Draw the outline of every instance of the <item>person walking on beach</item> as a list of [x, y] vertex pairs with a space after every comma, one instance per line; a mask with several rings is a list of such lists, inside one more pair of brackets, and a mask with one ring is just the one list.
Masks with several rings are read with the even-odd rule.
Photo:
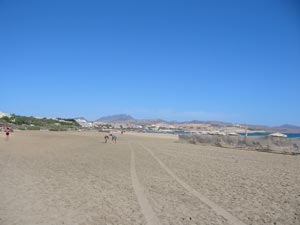
[[105, 138], [105, 142], [106, 144], [108, 139], [109, 141], [109, 136], [107, 135], [105, 135], [104, 140]]
[[6, 140], [8, 140], [9, 136], [11, 131], [9, 127], [7, 127], [4, 132], [5, 132], [6, 136]]
[[117, 137], [114, 135], [112, 135], [112, 141], [113, 143], [117, 143]]

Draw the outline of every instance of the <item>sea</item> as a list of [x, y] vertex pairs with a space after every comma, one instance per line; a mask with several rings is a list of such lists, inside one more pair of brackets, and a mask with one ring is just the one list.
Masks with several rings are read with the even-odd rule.
[[[147, 133], [159, 133], [174, 134], [178, 134], [176, 135], [183, 134], [192, 134], [192, 132], [186, 131], [177, 131], [169, 132], [153, 131], [147, 131]], [[287, 138], [300, 138], [300, 133], [283, 133], [287, 135]], [[248, 133], [248, 136], [258, 136], [256, 137], [263, 136], [267, 136], [272, 133]], [[245, 136], [245, 133], [240, 133], [241, 136]]]
[[[288, 138], [300, 138], [300, 133], [283, 133], [288, 136], [286, 137]], [[248, 136], [267, 136], [271, 133], [248, 133]], [[240, 133], [241, 136], [245, 136], [245, 133]]]

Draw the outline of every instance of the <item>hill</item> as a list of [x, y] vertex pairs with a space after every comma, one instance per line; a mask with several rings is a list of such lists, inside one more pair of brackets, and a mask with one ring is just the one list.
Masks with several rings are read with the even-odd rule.
[[300, 129], [300, 126], [298, 126], [287, 124], [283, 124], [285, 125], [281, 125], [281, 126], [277, 128], [290, 129]]
[[10, 124], [10, 126], [17, 127], [15, 128], [26, 130], [38, 130], [45, 129], [53, 131], [77, 130], [81, 126], [74, 119], [62, 118], [39, 118], [31, 116], [21, 116], [13, 114], [8, 117], [9, 116], [5, 116], [1, 118], [2, 123], [6, 124]]
[[135, 121], [136, 119], [129, 115], [123, 114], [116, 114], [118, 115], [113, 115], [102, 117], [95, 121], [96, 122], [105, 122], [109, 123], [116, 122], [122, 122]]

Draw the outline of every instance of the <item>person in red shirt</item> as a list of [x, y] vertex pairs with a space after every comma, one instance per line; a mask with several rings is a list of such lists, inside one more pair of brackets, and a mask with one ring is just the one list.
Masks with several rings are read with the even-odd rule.
[[7, 127], [4, 132], [5, 132], [7, 138], [8, 138], [11, 131], [10, 128]]

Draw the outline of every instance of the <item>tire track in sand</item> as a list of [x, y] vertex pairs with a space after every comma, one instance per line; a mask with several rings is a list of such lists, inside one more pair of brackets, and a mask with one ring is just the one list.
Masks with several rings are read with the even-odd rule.
[[160, 225], [160, 222], [153, 210], [144, 192], [144, 190], [138, 179], [137, 173], [136, 171], [135, 158], [134, 149], [133, 149], [131, 144], [129, 142], [129, 144], [131, 151], [131, 173], [132, 183], [137, 199], [147, 223], [147, 225]]
[[202, 202], [208, 206], [213, 210], [219, 215], [226, 219], [230, 224], [235, 225], [247, 225], [244, 223], [240, 220], [218, 205], [200, 193], [190, 186], [184, 181], [182, 180], [173, 173], [160, 159], [155, 156], [151, 149], [146, 147], [142, 144], [140, 142], [140, 146], [150, 154], [160, 165], [166, 172], [182, 186], [188, 191], [196, 197]]

